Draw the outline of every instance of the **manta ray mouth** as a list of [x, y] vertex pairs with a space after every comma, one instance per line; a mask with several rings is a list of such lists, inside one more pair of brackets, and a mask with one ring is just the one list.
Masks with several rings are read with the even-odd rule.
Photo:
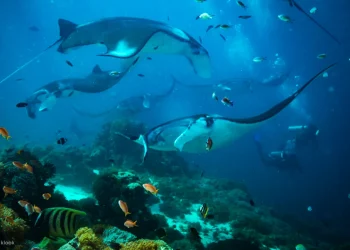
[[202, 117], [197, 120], [191, 124], [190, 124], [188, 128], [175, 139], [174, 143], [174, 147], [178, 149], [180, 151], [182, 151], [184, 146], [189, 142], [194, 140], [200, 137], [206, 137], [204, 136], [210, 137], [211, 132], [213, 131], [214, 119], [210, 117]]

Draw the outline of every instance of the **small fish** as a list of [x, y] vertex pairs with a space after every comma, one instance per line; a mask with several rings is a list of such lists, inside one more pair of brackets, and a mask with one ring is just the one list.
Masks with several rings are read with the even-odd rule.
[[221, 38], [225, 41], [226, 41], [226, 38], [221, 34], [219, 34]]
[[160, 47], [158, 46], [156, 46], [152, 49], [156, 50]]
[[201, 3], [205, 2], [207, 0], [195, 0], [196, 2]]
[[25, 79], [21, 78], [18, 78], [14, 81], [20, 82], [18, 81], [23, 81]]
[[236, 1], [237, 5], [243, 8], [244, 9], [248, 8], [247, 7], [242, 1]]
[[225, 85], [220, 83], [221, 84], [219, 84], [216, 86], [222, 90], [226, 91], [230, 91], [233, 90], [229, 87]]
[[289, 16], [283, 14], [279, 14], [281, 15], [278, 15], [278, 17], [281, 21], [288, 22], [292, 23], [293, 22]]
[[204, 175], [204, 170], [202, 170], [200, 176], [201, 179]]
[[190, 230], [190, 232], [192, 236], [195, 240], [200, 240], [201, 238], [196, 228], [191, 227]]
[[238, 18], [243, 19], [248, 19], [252, 17], [251, 15], [240, 15], [242, 16], [238, 16]]
[[219, 99], [214, 91], [212, 94], [212, 99], [216, 100], [217, 102]]
[[318, 8], [314, 7], [312, 8], [311, 8], [309, 12], [311, 13], [309, 14], [315, 14], [317, 10], [317, 9]]
[[136, 225], [137, 221], [134, 221], [134, 222], [130, 220], [126, 220], [124, 224], [125, 227], [129, 228], [138, 227], [137, 223]]
[[27, 163], [25, 163], [24, 165], [23, 163], [23, 168], [28, 172], [33, 174], [33, 167], [31, 166]]
[[4, 198], [9, 194], [16, 194], [17, 192], [17, 190], [15, 190], [12, 188], [5, 186], [3, 187], [3, 191], [5, 194]]
[[9, 133], [6, 128], [2, 127], [0, 127], [0, 135], [7, 140], [8, 140], [12, 137], [9, 135]]
[[308, 206], [307, 210], [310, 212], [313, 210], [311, 206]]
[[325, 78], [327, 78], [329, 76], [327, 72], [324, 72], [322, 76]]
[[114, 163], [115, 163], [114, 159], [109, 159], [109, 162]]
[[211, 138], [209, 137], [206, 142], [206, 150], [209, 151], [210, 151], [213, 145], [213, 142]]
[[73, 67], [73, 65], [70, 61], [66, 60], [67, 65], [68, 65], [72, 67]]
[[128, 208], [127, 203], [121, 200], [118, 201], [119, 206], [124, 213], [126, 217], [128, 214], [132, 214], [128, 211]]
[[24, 208], [27, 213], [28, 216], [32, 215], [34, 213], [34, 209], [32, 205], [32, 204], [29, 203], [25, 205]]
[[144, 77], [146, 75], [140, 74], [137, 75], [140, 77]]
[[159, 238], [163, 238], [167, 236], [166, 230], [163, 228], [158, 228], [160, 229], [156, 229], [155, 231], [157, 235]]
[[38, 206], [34, 205], [33, 207], [35, 212], [38, 213], [42, 212], [41, 211], [41, 210]]
[[200, 19], [205, 20], [211, 19], [215, 16], [207, 13], [203, 13], [201, 14], [200, 15], [196, 17], [196, 20]]
[[251, 199], [249, 202], [251, 206], [255, 206], [255, 202]]
[[259, 63], [263, 61], [267, 60], [267, 57], [254, 57], [253, 60], [253, 62]]
[[317, 57], [317, 59], [325, 59], [327, 55], [323, 53], [321, 55], [320, 53]]
[[38, 32], [40, 29], [38, 27], [34, 26], [30, 26], [28, 29], [34, 32]]
[[199, 37], [199, 41], [202, 45], [202, 39], [199, 35], [198, 39]]
[[227, 106], [231, 106], [232, 108], [233, 104], [233, 100], [232, 102], [229, 98], [225, 97], [221, 100], [222, 103]]
[[216, 29], [219, 28], [223, 29], [227, 29], [233, 27], [230, 25], [224, 24], [220, 24], [215, 27]]
[[22, 149], [20, 150], [19, 151], [18, 149], [17, 154], [20, 155], [24, 153], [24, 150]]
[[146, 191], [147, 191], [153, 194], [153, 195], [157, 195], [158, 191], [159, 191], [156, 187], [151, 184], [145, 183], [147, 184], [144, 184], [142, 185]]
[[213, 25], [209, 25], [206, 30], [206, 32], [207, 32], [213, 28], [215, 27]]
[[61, 138], [57, 140], [57, 144], [59, 144], [64, 145], [68, 140], [67, 139], [62, 137], [63, 138]]
[[199, 209], [199, 211], [203, 218], [206, 218], [208, 213], [209, 209], [206, 203], [204, 203]]
[[152, 58], [151, 57], [147, 57], [147, 60], [152, 60]]
[[43, 194], [42, 195], [43, 199], [48, 200], [51, 198], [51, 194], [49, 193], [45, 193]]
[[17, 108], [23, 108], [28, 106], [28, 103], [22, 102], [18, 103], [16, 105]]
[[14, 166], [21, 170], [24, 170], [24, 167], [22, 163], [17, 161], [13, 161], [12, 164]]

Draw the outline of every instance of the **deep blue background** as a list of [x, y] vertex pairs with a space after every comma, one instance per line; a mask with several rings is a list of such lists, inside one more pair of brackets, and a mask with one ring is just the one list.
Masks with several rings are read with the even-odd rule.
[[[166, 22], [169, 16], [169, 23], [188, 32], [196, 38], [201, 37], [212, 58], [214, 71], [213, 79], [222, 79], [228, 77], [248, 77], [263, 79], [281, 70], [290, 70], [293, 76], [300, 76], [300, 79], [292, 79], [284, 86], [259, 93], [249, 94], [231, 93], [236, 105], [230, 109], [212, 101], [211, 90], [196, 89], [192, 90], [181, 88], [165, 102], [139, 117], [151, 126], [180, 116], [198, 113], [216, 113], [232, 117], [247, 116], [259, 113], [290, 94], [295, 88], [324, 67], [338, 61], [337, 67], [329, 71], [329, 78], [318, 78], [286, 111], [231, 146], [209, 154], [185, 156], [190, 160], [206, 169], [208, 175], [229, 178], [246, 183], [257, 204], [272, 206], [276, 211], [294, 214], [306, 220], [331, 220], [331, 226], [350, 236], [350, 201], [347, 197], [350, 192], [349, 108], [350, 34], [350, 2], [346, 0], [330, 1], [298, 1], [307, 11], [315, 5], [318, 9], [314, 17], [335, 35], [343, 44], [338, 45], [294, 8], [290, 8], [286, 1], [270, 0], [245, 0], [249, 10], [240, 9], [233, 0], [208, 1], [202, 4], [191, 1], [137, 0], [133, 1], [73, 0], [62, 1], [35, 0], [31, 1], [13, 0], [0, 2], [0, 55], [1, 61], [0, 78], [5, 76], [40, 52], [58, 38], [57, 18], [64, 18], [79, 24], [109, 16], [132, 16], [149, 18]], [[97, 62], [104, 69], [118, 69], [119, 65], [116, 59], [95, 57], [104, 47], [79, 49], [63, 56], [52, 49], [35, 62], [1, 85], [0, 100], [0, 126], [7, 128], [13, 137], [12, 143], [22, 144], [28, 141], [35, 145], [55, 144], [55, 131], [59, 128], [68, 134], [72, 119], [78, 120], [79, 126], [97, 134], [105, 121], [116, 117], [92, 120], [80, 118], [71, 111], [72, 103], [91, 110], [102, 110], [125, 98], [146, 93], [160, 93], [169, 87], [169, 72], [189, 84], [210, 84], [213, 80], [204, 80], [197, 77], [183, 58], [172, 56], [157, 56], [152, 62], [142, 61], [119, 85], [104, 93], [95, 95], [82, 95], [66, 100], [60, 100], [53, 110], [39, 115], [38, 119], [30, 120], [23, 109], [15, 109], [15, 104], [25, 99], [33, 90], [50, 81], [73, 76], [80, 77], [88, 74]], [[265, 146], [272, 150], [289, 136], [286, 127], [290, 125], [307, 123], [311, 121], [320, 127], [321, 152], [303, 155], [304, 174], [293, 175], [266, 168], [260, 163], [252, 139], [254, 133], [259, 133]], [[219, 36], [217, 31], [205, 33], [206, 27], [212, 23], [240, 24], [240, 33], [234, 28], [220, 32], [228, 39], [225, 43]], [[214, 21], [195, 20], [196, 16], [203, 12], [215, 14]], [[280, 14], [287, 14], [294, 20], [293, 24], [282, 22], [276, 18]], [[285, 62], [285, 66], [273, 68], [276, 54]], [[266, 56], [268, 60], [259, 64], [251, 62], [254, 56]], [[253, 14], [253, 19], [239, 20], [237, 15]], [[315, 59], [319, 53], [327, 53], [327, 58], [323, 60]], [[41, 31], [33, 32], [27, 28], [36, 25]], [[64, 60], [69, 60], [74, 64], [73, 68], [67, 66]], [[145, 78], [136, 77], [137, 73], [146, 74]], [[307, 212], [307, 206], [313, 206], [313, 212]], [[7, 146], [7, 142], [0, 141], [0, 146]], [[25, 78], [20, 82], [16, 82], [15, 78]], [[335, 92], [328, 91], [331, 86]], [[77, 144], [82, 141], [72, 141]]]

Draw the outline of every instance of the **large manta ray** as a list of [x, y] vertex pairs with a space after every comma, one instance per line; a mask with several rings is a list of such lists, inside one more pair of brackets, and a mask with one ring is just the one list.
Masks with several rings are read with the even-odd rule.
[[49, 49], [60, 43], [58, 48], [58, 52], [65, 53], [70, 49], [76, 48], [88, 45], [99, 44], [105, 45], [107, 49], [106, 53], [99, 56], [108, 56], [122, 59], [122, 72], [140, 56], [151, 53], [164, 54], [182, 55], [186, 57], [197, 75], [204, 78], [211, 78], [211, 64], [208, 52], [202, 45], [186, 32], [178, 28], [172, 27], [165, 23], [142, 18], [124, 17], [111, 17], [79, 25], [64, 19], [59, 19], [58, 21], [60, 32], [60, 38], [50, 46], [0, 81], [2, 83], [21, 70], [37, 59]]
[[203, 89], [208, 88], [212, 90], [227, 90], [231, 91], [236, 95], [243, 95], [249, 93], [257, 92], [263, 89], [268, 87], [272, 87], [281, 85], [289, 79], [290, 72], [285, 72], [287, 73], [282, 73], [274, 75], [262, 81], [257, 80], [250, 78], [229, 78], [217, 81], [212, 84], [197, 84], [186, 84], [176, 79], [178, 85], [180, 85], [186, 88], [199, 88]]
[[108, 56], [123, 59], [122, 64], [127, 67], [140, 55], [148, 53], [173, 54], [177, 54], [185, 56], [192, 66], [196, 74], [202, 77], [207, 78], [211, 77], [211, 65], [208, 52], [204, 47], [191, 36], [183, 30], [170, 26], [164, 23], [142, 18], [124, 17], [115, 17], [111, 18], [106, 18], [101, 20], [80, 25], [75, 24], [67, 20], [59, 19], [60, 34], [61, 39], [55, 43], [61, 42], [58, 49], [59, 52], [63, 53], [72, 48], [95, 44], [104, 44], [108, 51], [100, 56]]
[[161, 151], [180, 151], [192, 153], [206, 152], [206, 141], [211, 137], [213, 144], [211, 150], [220, 148], [236, 140], [253, 129], [261, 123], [275, 116], [290, 104], [311, 82], [324, 72], [336, 64], [332, 64], [318, 73], [308, 81], [298, 90], [292, 95], [261, 114], [247, 118], [230, 118], [217, 115], [200, 114], [176, 119], [154, 127], [145, 134], [138, 136], [128, 136], [120, 133], [116, 133], [139, 144], [143, 145], [144, 148], [143, 161], [146, 157], [148, 148]]
[[143, 111], [150, 109], [158, 103], [161, 102], [167, 98], [173, 93], [175, 88], [178, 82], [172, 75], [172, 83], [169, 89], [165, 93], [159, 94], [146, 94], [138, 96], [133, 96], [124, 100], [109, 108], [105, 110], [97, 112], [93, 112], [86, 110], [84, 110], [76, 106], [73, 106], [73, 110], [79, 115], [91, 118], [95, 118], [102, 117], [108, 115], [112, 113], [112, 116], [122, 116], [135, 115]]
[[50, 110], [56, 103], [57, 99], [65, 97], [70, 97], [76, 92], [93, 93], [97, 93], [102, 92], [112, 87], [118, 83], [126, 74], [132, 65], [129, 68], [129, 69], [123, 72], [111, 71], [102, 71], [100, 67], [96, 65], [88, 76], [84, 78], [70, 78], [59, 80], [54, 81], [47, 84], [41, 87], [35, 91], [27, 98], [25, 102], [27, 105], [26, 107], [28, 116], [33, 119], [37, 118], [36, 117], [36, 113]]

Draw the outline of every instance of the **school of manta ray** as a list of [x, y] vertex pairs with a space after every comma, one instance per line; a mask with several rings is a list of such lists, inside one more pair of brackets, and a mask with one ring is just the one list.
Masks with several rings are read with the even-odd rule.
[[[107, 51], [99, 56], [110, 57], [121, 59], [121, 71], [103, 71], [97, 64], [88, 76], [81, 78], [55, 80], [43, 86], [37, 90], [25, 100], [17, 104], [17, 106], [26, 108], [28, 116], [34, 119], [37, 113], [50, 110], [58, 98], [73, 96], [74, 92], [93, 93], [98, 93], [109, 89], [120, 82], [140, 60], [146, 59], [147, 55], [156, 54], [179, 55], [186, 57], [194, 72], [201, 78], [210, 78], [212, 69], [209, 52], [198, 41], [185, 31], [167, 24], [153, 20], [131, 17], [113, 17], [99, 20], [80, 25], [70, 21], [62, 19], [58, 20], [60, 38], [45, 50], [58, 46], [57, 51], [61, 53], [66, 53], [71, 49], [94, 44], [101, 44], [105, 46]], [[225, 117], [215, 114], [195, 114], [191, 116], [177, 118], [155, 127], [143, 135], [121, 135], [144, 146], [144, 158], [146, 157], [148, 148], [163, 151], [180, 151], [194, 153], [212, 150], [223, 147], [247, 133], [259, 124], [275, 116], [291, 103], [310, 83], [334, 65], [334, 63], [319, 72], [293, 94], [262, 114], [246, 118], [233, 118]], [[220, 24], [215, 27], [211, 26], [206, 29], [216, 28], [229, 29], [230, 25]], [[233, 105], [232, 101], [225, 96], [221, 101], [226, 105]], [[301, 7], [293, 0], [288, 2], [302, 11]], [[205, 13], [195, 19], [207, 19], [209, 14]], [[288, 22], [291, 18], [279, 15], [279, 19]], [[258, 62], [266, 59], [262, 57], [257, 57], [252, 60]], [[239, 6], [246, 8], [244, 2], [236, 1]], [[219, 99], [213, 92], [213, 99]], [[150, 101], [145, 99], [143, 104]], [[71, 66], [71, 62], [66, 62]]]
[[[105, 47], [105, 52], [98, 55], [92, 54], [87, 55], [92, 62], [96, 56], [103, 60], [115, 60], [121, 63], [119, 70], [108, 70], [95, 63], [93, 68], [89, 69], [90, 73], [75, 78], [54, 79], [38, 88], [24, 100], [17, 100], [16, 108], [23, 110], [23, 117], [31, 120], [36, 119], [44, 112], [51, 112], [58, 101], [64, 102], [60, 99], [73, 97], [78, 93], [85, 93], [91, 95], [104, 92], [117, 85], [123, 85], [124, 76], [135, 73], [134, 67], [141, 62], [147, 61], [151, 66], [154, 59], [158, 54], [169, 58], [176, 55], [185, 58], [186, 64], [182, 70], [192, 70], [197, 78], [209, 81], [213, 78], [213, 70], [215, 66], [211, 58], [211, 51], [203, 45], [202, 37], [196, 38], [188, 32], [179, 27], [174, 27], [168, 23], [146, 18], [117, 16], [99, 19], [80, 24], [74, 20], [58, 19], [58, 39], [36, 56], [0, 81], [3, 84], [23, 69], [49, 51], [55, 50], [64, 57], [75, 53], [74, 50], [91, 45], [97, 45]], [[192, 154], [201, 153], [210, 153], [215, 150], [231, 145], [240, 138], [254, 130], [283, 111], [312, 83], [319, 77], [330, 71], [338, 63], [332, 63], [321, 69], [304, 82], [300, 83], [294, 93], [262, 112], [248, 117], [234, 117], [208, 113], [195, 113], [182, 117], [175, 117], [153, 127], [141, 134], [134, 134], [123, 131], [114, 133], [120, 137], [135, 142], [135, 146], [142, 149], [141, 165], [146, 162], [150, 153], [148, 150], [184, 152]], [[218, 95], [216, 89], [221, 89], [228, 93], [238, 84], [242, 85], [250, 91], [256, 91], [257, 85], [267, 88], [273, 86], [279, 86], [290, 77], [290, 72], [286, 72], [273, 77], [263, 84], [254, 80], [233, 78], [219, 81], [213, 80], [212, 85], [205, 85], [185, 83], [174, 74], [168, 76], [170, 86], [164, 93], [156, 95], [147, 93], [124, 100], [100, 112], [93, 112], [76, 105], [71, 108], [80, 116], [94, 118], [115, 114], [123, 116], [124, 112], [140, 112], [167, 98], [173, 93], [177, 86], [190, 89], [203, 88], [214, 88], [208, 99], [228, 108], [235, 107], [234, 101], [228, 97]], [[73, 225], [65, 225], [71, 221], [75, 223], [75, 216], [87, 214], [81, 211], [64, 208], [48, 208], [41, 211], [39, 207], [33, 205], [24, 198], [17, 203], [30, 214], [35, 213], [41, 214], [34, 220], [37, 226], [47, 227], [46, 223], [51, 223], [56, 220], [61, 220], [66, 228], [66, 236], [74, 234]], [[294, 0], [288, 0], [287, 3], [292, 11], [298, 12], [307, 17], [307, 21], [330, 37], [335, 43], [340, 44], [339, 40], [319, 23]], [[211, 23], [202, 31], [206, 34], [230, 30], [232, 23]], [[236, 1], [237, 7], [246, 12], [237, 17], [242, 21], [253, 19], [254, 15], [249, 13], [249, 4], [242, 1]], [[215, 21], [216, 14], [204, 12], [193, 16], [193, 22], [200, 22], [204, 20]], [[33, 174], [32, 162], [24, 163], [14, 161], [11, 166]], [[287, 15], [281, 14], [276, 17], [276, 22], [292, 23], [293, 19]], [[11, 137], [11, 128], [0, 127], [0, 133], [8, 141]], [[159, 192], [155, 186], [146, 183], [142, 186], [149, 192], [155, 195]], [[8, 186], [4, 186], [5, 197], [16, 194], [16, 190]], [[130, 214], [126, 202], [120, 200], [119, 205], [126, 216]], [[47, 229], [53, 238], [62, 234], [56, 229], [50, 225]], [[253, 63], [266, 63], [267, 57], [258, 56], [251, 59]], [[125, 225], [128, 229], [137, 226], [136, 221], [126, 220]], [[57, 140], [57, 144], [65, 144], [68, 140], [62, 137]], [[46, 200], [51, 199], [51, 193], [45, 193], [42, 198]], [[226, 42], [227, 37], [218, 33], [221, 42]], [[70, 67], [80, 67], [67, 60], [66, 64]], [[196, 0], [196, 4], [205, 4], [208, 0]], [[320, 54], [316, 57], [323, 60], [327, 54]], [[148, 76], [138, 74], [138, 80]], [[208, 210], [202, 207], [203, 213], [207, 214]], [[37, 28], [31, 27], [32, 32], [37, 32]]]

